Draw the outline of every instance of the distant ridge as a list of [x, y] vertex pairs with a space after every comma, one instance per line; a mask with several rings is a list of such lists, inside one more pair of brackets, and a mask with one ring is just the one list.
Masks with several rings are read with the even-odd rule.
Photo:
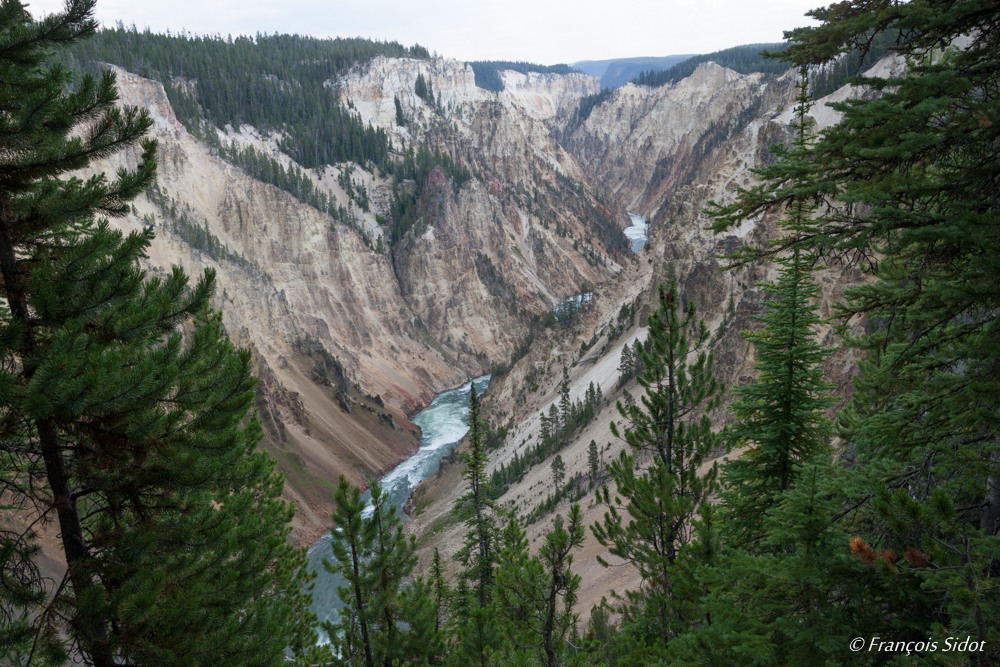
[[640, 72], [648, 70], [664, 70], [693, 57], [696, 54], [677, 54], [659, 57], [652, 56], [602, 60], [588, 60], [572, 63], [571, 67], [578, 69], [591, 76], [600, 77], [602, 88], [614, 88], [620, 86], [638, 76]]
[[792, 67], [789, 63], [762, 56], [761, 51], [779, 52], [787, 48], [788, 43], [759, 43], [738, 46], [707, 54], [691, 57], [668, 68], [645, 68], [633, 77], [635, 83], [656, 87], [681, 80], [691, 75], [700, 64], [710, 61], [743, 74], [758, 72], [766, 74], [778, 74]]
[[530, 72], [560, 74], [578, 73], [582, 71], [565, 64], [546, 66], [525, 62], [501, 61], [468, 61], [474, 72], [476, 86], [495, 92], [500, 92], [504, 90], [504, 85], [499, 73], [500, 71], [511, 70], [526, 74]]

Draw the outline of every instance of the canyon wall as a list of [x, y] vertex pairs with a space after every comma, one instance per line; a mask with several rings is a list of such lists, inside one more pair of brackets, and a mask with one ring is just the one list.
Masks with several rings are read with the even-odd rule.
[[[709, 231], [708, 202], [731, 202], [739, 190], [760, 182], [751, 170], [773, 162], [770, 145], [789, 142], [797, 76], [793, 71], [767, 81], [760, 75], [742, 75], [708, 62], [687, 79], [655, 89], [626, 84], [593, 110], [585, 121], [574, 125], [575, 107], [567, 106], [545, 121], [583, 168], [591, 170], [624, 208], [649, 216], [649, 240], [614, 279], [596, 287], [594, 298], [571, 323], [538, 336], [527, 355], [508, 373], [492, 382], [483, 407], [490, 423], [509, 429], [502, 445], [491, 453], [491, 472], [535, 444], [540, 432], [540, 416], [558, 401], [563, 368], [568, 369], [571, 401], [581, 400], [592, 383], [600, 386], [606, 400], [593, 420], [572, 437], [559, 454], [566, 463], [566, 480], [589, 475], [588, 452], [590, 441], [596, 442], [603, 467], [626, 446], [611, 434], [610, 421], [620, 419], [613, 403], [630, 391], [638, 401], [641, 390], [634, 380], [619, 386], [619, 364], [623, 347], [646, 338], [645, 317], [656, 307], [655, 286], [676, 276], [681, 299], [694, 302], [710, 331], [715, 375], [727, 388], [723, 406], [710, 415], [717, 430], [732, 420], [726, 409], [733, 387], [753, 382], [756, 376], [754, 350], [739, 332], [758, 328], [767, 303], [756, 283], [774, 278], [774, 266], [759, 264], [724, 272], [721, 258], [746, 243], [763, 244], [775, 236], [774, 218], [752, 220], [720, 237]], [[583, 579], [578, 610], [587, 618], [591, 607], [612, 591], [638, 587], [638, 573], [611, 556], [588, 531], [586, 543], [573, 564]], [[443, 482], [432, 480], [417, 492], [424, 511], [410, 527], [418, 535], [432, 536], [424, 549], [440, 548], [442, 555], [457, 549], [463, 530], [449, 521], [445, 511], [465, 489], [455, 470], [445, 470]], [[535, 511], [554, 490], [549, 459], [533, 467], [498, 500], [501, 506], [523, 517]], [[819, 305], [822, 317], [828, 318], [844, 290], [866, 279], [857, 268], [834, 265], [814, 273], [821, 290]], [[850, 379], [858, 360], [853, 350], [837, 350], [823, 367], [841, 402], [851, 393]], [[817, 102], [810, 115], [817, 130], [836, 122], [839, 115], [824, 104], [869, 93], [847, 87]], [[564, 500], [551, 512], [543, 514], [527, 530], [534, 542], [550, 527], [555, 514], [567, 512], [570, 501]], [[591, 489], [580, 500], [588, 524], [597, 520], [605, 513]], [[828, 321], [816, 331], [824, 347], [836, 348], [840, 342]], [[598, 565], [598, 556], [618, 566], [609, 570]], [[876, 66], [888, 72], [893, 63], [884, 61]], [[848, 322], [855, 329], [864, 323]]]
[[[247, 127], [217, 129], [219, 141], [252, 147], [289, 169], [300, 168], [320, 191], [355, 211], [342, 182], [345, 175], [371, 192], [371, 211], [356, 210], [354, 225], [344, 224], [222, 159], [210, 145], [191, 135], [175, 117], [162, 85], [117, 69], [121, 103], [148, 109], [154, 122], [152, 136], [159, 142], [157, 187], [136, 201], [131, 215], [114, 223], [126, 233], [151, 225], [157, 232], [146, 267], [157, 273], [179, 264], [193, 277], [213, 269], [218, 287], [213, 305], [220, 310], [233, 344], [253, 350], [259, 380], [257, 406], [267, 434], [266, 445], [287, 477], [286, 496], [297, 504], [294, 540], [307, 543], [327, 529], [337, 477], [341, 474], [362, 485], [417, 449], [420, 432], [406, 418], [429, 403], [435, 394], [488, 371], [493, 363], [506, 361], [528, 333], [531, 317], [548, 311], [558, 300], [612, 277], [627, 257], [624, 246], [601, 241], [627, 222], [623, 209], [610, 210], [599, 201], [599, 189], [541, 121], [592, 89], [596, 80], [572, 75], [566, 84], [551, 76], [516, 87], [516, 95], [496, 95], [475, 87], [471, 68], [454, 60], [419, 61], [377, 58], [326, 87], [370, 123], [387, 131], [398, 149], [420, 145], [446, 152], [476, 176], [459, 186], [437, 169], [430, 174], [418, 203], [420, 222], [394, 245], [380, 223], [389, 217], [391, 183], [386, 175], [354, 165], [334, 165], [315, 170], [303, 169], [277, 149], [279, 136]], [[135, 151], [93, 164], [82, 176], [136, 164]], [[430, 105], [412, 92], [417, 74], [425, 74], [442, 102]], [[400, 98], [409, 120], [405, 127], [396, 125], [394, 98]], [[384, 241], [381, 254], [366, 243], [360, 231]]]

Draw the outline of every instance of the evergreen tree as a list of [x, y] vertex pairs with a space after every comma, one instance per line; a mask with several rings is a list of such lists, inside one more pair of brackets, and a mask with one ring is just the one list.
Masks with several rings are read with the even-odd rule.
[[480, 404], [474, 385], [470, 390], [470, 402], [468, 442], [469, 449], [464, 458], [466, 466], [463, 476], [469, 484], [469, 491], [456, 501], [453, 512], [467, 527], [464, 544], [454, 557], [466, 568], [459, 576], [468, 592], [460, 595], [461, 605], [456, 609], [457, 645], [452, 658], [459, 664], [476, 664], [485, 667], [496, 642], [496, 629], [490, 606], [493, 594], [494, 569], [497, 555], [495, 551], [495, 535], [496, 531], [493, 502], [489, 498], [487, 473], [488, 457], [483, 445], [484, 425], [480, 418]]
[[[515, 518], [511, 517], [503, 532], [503, 548], [497, 573], [497, 601], [504, 614], [508, 644], [503, 655], [504, 664], [539, 664], [552, 667], [562, 664], [563, 645], [579, 618], [573, 611], [581, 578], [571, 571], [572, 551], [581, 547], [585, 536], [582, 513], [579, 505], [573, 505], [570, 510], [568, 525], [558, 514], [536, 558], [529, 555], [527, 538]], [[535, 653], [535, 660], [530, 660], [531, 652]]]
[[[849, 478], [868, 490], [839, 520], [859, 528], [857, 558], [876, 561], [874, 554], [902, 554], [915, 580], [890, 572], [892, 585], [902, 598], [883, 606], [883, 616], [907, 627], [939, 627], [944, 634], [968, 634], [990, 646], [1000, 615], [1000, 592], [992, 583], [1000, 552], [1000, 484], [997, 428], [1000, 400], [997, 378], [1000, 297], [992, 277], [1000, 263], [996, 197], [1000, 58], [1000, 10], [995, 3], [918, 0], [906, 3], [852, 0], [812, 12], [820, 25], [791, 32], [787, 59], [800, 66], [825, 64], [854, 49], [865, 55], [878, 38], [889, 37], [892, 50], [907, 60], [904, 73], [887, 78], [857, 77], [851, 81], [872, 91], [865, 98], [831, 105], [843, 114], [842, 122], [820, 134], [807, 160], [790, 161], [772, 180], [751, 192], [715, 226], [720, 232], [738, 217], [755, 216], [806, 196], [829, 207], [806, 234], [791, 233], [770, 248], [748, 248], [743, 259], [800, 249], [856, 264], [873, 277], [863, 285], [847, 291], [837, 314], [845, 321], [863, 315], [869, 324], [863, 334], [846, 341], [864, 353], [851, 400], [841, 416], [842, 435], [856, 461]], [[1000, 655], [994, 647], [975, 656], [979, 665], [992, 664]], [[804, 187], [782, 187], [806, 170], [810, 176]], [[928, 593], [934, 597], [929, 604], [914, 604]]]
[[428, 93], [427, 83], [425, 78], [422, 73], [419, 73], [415, 81], [414, 91], [417, 96], [426, 101]]
[[[825, 383], [821, 366], [830, 353], [815, 342], [815, 327], [820, 321], [814, 301], [820, 290], [809, 277], [815, 257], [796, 245], [788, 257], [779, 259], [778, 283], [761, 283], [758, 287], [775, 298], [766, 302], [766, 315], [756, 318], [765, 324], [762, 331], [741, 333], [755, 346], [759, 376], [755, 383], [736, 388], [730, 410], [738, 421], [726, 431], [729, 448], [749, 447], [739, 458], [728, 462], [723, 468], [724, 524], [728, 524], [727, 538], [731, 546], [750, 546], [762, 539], [765, 514], [780, 501], [781, 494], [793, 483], [800, 467], [824, 449], [830, 426], [824, 413], [834, 402], [826, 393], [830, 387]], [[800, 78], [794, 126], [796, 133], [792, 149], [782, 154], [784, 161], [799, 161], [806, 167], [785, 186], [811, 192], [808, 164], [811, 140], [807, 115], [810, 107], [807, 72], [802, 70]], [[810, 194], [802, 198], [788, 200], [786, 217], [776, 224], [792, 235], [804, 235], [815, 224], [812, 219], [817, 207]], [[766, 177], [769, 170], [765, 168], [760, 173]]]
[[566, 466], [560, 454], [556, 454], [551, 463], [551, 468], [556, 496], [558, 494], [566, 473]]
[[632, 347], [627, 344], [622, 346], [619, 368], [619, 386], [624, 386], [633, 375], [634, 363]]
[[[644, 643], [659, 645], [678, 629], [672, 569], [680, 548], [691, 541], [692, 519], [699, 505], [716, 489], [717, 466], [713, 465], [703, 473], [698, 472], [717, 441], [706, 413], [718, 404], [721, 388], [712, 375], [712, 356], [703, 350], [709, 334], [703, 322], [697, 322], [694, 304], [690, 301], [682, 310], [673, 279], [668, 287], [659, 286], [659, 309], [649, 317], [649, 351], [641, 350], [645, 370], [638, 380], [645, 391], [640, 405], [617, 403], [617, 409], [626, 423], [624, 438], [633, 450], [653, 453], [653, 460], [648, 469], [639, 471], [634, 457], [625, 452], [608, 467], [617, 488], [614, 495], [606, 485], [598, 498], [608, 508], [603, 520], [591, 526], [595, 536], [614, 555], [633, 563], [643, 578], [643, 588], [628, 593], [624, 613], [634, 621], [634, 630]], [[612, 432], [620, 438], [618, 425], [612, 421]]]
[[548, 419], [550, 431], [551, 446], [554, 448], [563, 440], [560, 426], [559, 411], [554, 401], [550, 406]]
[[[93, 0], [70, 0], [62, 12], [34, 21], [18, 0], [0, 3], [0, 83], [5, 111], [0, 117], [0, 141], [5, 166], [0, 177], [0, 275], [6, 308], [0, 316], [1, 406], [5, 428], [0, 474], [8, 500], [36, 521], [57, 520], [68, 575], [64, 586], [41, 606], [29, 559], [34, 557], [30, 530], [0, 540], [0, 580], [16, 582], [0, 586], [5, 611], [0, 632], [22, 641], [27, 621], [44, 652], [55, 660], [67, 638], [77, 659], [101, 667], [117, 665], [281, 664], [286, 646], [298, 650], [312, 643], [304, 552], [285, 543], [293, 510], [280, 499], [282, 481], [267, 453], [255, 452], [262, 435], [259, 420], [249, 415], [254, 395], [249, 351], [235, 352], [225, 336], [220, 317], [207, 308], [215, 285], [212, 271], [192, 287], [178, 267], [166, 279], [149, 278], [139, 266], [153, 238], [151, 227], [125, 236], [93, 216], [124, 217], [131, 209], [129, 202], [148, 187], [155, 173], [155, 142], [141, 139], [152, 123], [147, 112], [117, 105], [114, 73], [82, 77], [69, 94], [70, 74], [60, 66], [43, 67], [50, 53], [94, 34]], [[102, 173], [83, 180], [64, 175], [129, 148], [138, 148], [136, 170], [121, 169], [111, 181]]]
[[569, 395], [570, 387], [568, 373], [568, 369], [564, 366], [560, 388], [560, 405], [559, 407], [561, 419], [561, 431], [564, 440], [568, 440], [571, 420], [571, 403]]
[[447, 616], [450, 591], [444, 576], [444, 572], [439, 551], [435, 547], [431, 568], [431, 576], [430, 581], [435, 608], [435, 630], [439, 632], [443, 629]]
[[339, 621], [335, 624], [327, 623], [325, 628], [333, 643], [337, 654], [344, 664], [362, 663], [367, 667], [374, 667], [373, 633], [369, 583], [365, 570], [365, 560], [370, 554], [373, 540], [372, 525], [363, 518], [364, 505], [359, 488], [352, 486], [341, 474], [334, 500], [335, 504], [331, 532], [333, 539], [331, 545], [335, 560], [333, 564], [324, 559], [323, 566], [328, 572], [340, 575], [348, 585], [338, 587], [338, 594], [344, 606], [341, 611]]
[[372, 508], [371, 517], [367, 520], [371, 525], [371, 554], [364, 564], [372, 589], [369, 618], [378, 628], [372, 639], [383, 664], [387, 667], [398, 664], [424, 648], [412, 642], [412, 634], [408, 631], [405, 637], [400, 637], [399, 623], [405, 621], [411, 631], [415, 622], [423, 621], [418, 628], [423, 633], [429, 630], [429, 617], [424, 612], [431, 608], [429, 592], [423, 583], [419, 582], [419, 590], [410, 590], [407, 607], [413, 618], [405, 618], [402, 613], [400, 595], [403, 581], [409, 577], [416, 563], [416, 538], [412, 535], [409, 540], [404, 536], [402, 523], [394, 506], [388, 505], [389, 500], [378, 484], [373, 482], [370, 489]]
[[591, 440], [588, 449], [588, 463], [591, 489], [597, 480], [600, 470], [600, 461], [597, 443], [595, 440]]
[[[718, 567], [701, 568], [696, 575], [707, 594], [700, 604], [704, 616], [694, 631], [681, 635], [670, 644], [672, 665], [795, 665], [822, 667], [832, 664], [856, 664], [858, 655], [849, 648], [853, 637], [887, 636], [928, 639], [915, 634], [909, 635], [901, 628], [887, 629], [880, 612], [885, 602], [877, 573], [865, 567], [844, 548], [848, 538], [834, 520], [842, 505], [836, 473], [828, 461], [817, 460], [800, 468], [799, 482], [782, 496], [782, 504], [766, 516], [762, 554], [752, 554], [744, 550], [729, 549]], [[867, 664], [887, 664], [892, 654], [866, 656]], [[880, 569], [895, 568], [894, 562], [883, 560]]]
[[455, 556], [467, 569], [464, 575], [475, 587], [480, 605], [485, 606], [490, 599], [492, 576], [495, 555], [493, 542], [495, 529], [492, 515], [493, 507], [487, 492], [488, 482], [486, 472], [488, 457], [483, 446], [484, 425], [480, 418], [480, 404], [474, 385], [470, 390], [469, 430], [467, 440], [469, 449], [464, 458], [466, 468], [463, 474], [469, 485], [469, 491], [457, 501], [454, 510], [455, 514], [465, 522], [469, 529], [463, 548]]
[[397, 126], [401, 127], [405, 127], [406, 123], [406, 119], [398, 96], [394, 96], [394, 100], [396, 117], [396, 122]]

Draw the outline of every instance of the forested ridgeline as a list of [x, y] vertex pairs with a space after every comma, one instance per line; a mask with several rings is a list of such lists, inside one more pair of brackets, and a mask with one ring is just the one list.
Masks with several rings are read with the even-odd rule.
[[[400, 58], [429, 58], [426, 48], [364, 39], [320, 39], [295, 35], [266, 35], [230, 37], [158, 34], [120, 26], [97, 31], [93, 38], [79, 42], [60, 53], [58, 60], [77, 73], [99, 71], [97, 63], [106, 62], [162, 83], [175, 113], [188, 130], [215, 148], [220, 156], [247, 171], [251, 176], [284, 190], [304, 202], [359, 230], [371, 249], [381, 251], [381, 243], [362, 230], [353, 213], [317, 188], [295, 165], [286, 170], [277, 160], [253, 148], [220, 141], [211, 126], [238, 128], [243, 122], [264, 131], [281, 131], [284, 135], [277, 146], [303, 167], [314, 168], [351, 161], [369, 170], [394, 177], [391, 236], [395, 241], [414, 224], [416, 203], [431, 168], [440, 165], [458, 186], [472, 175], [448, 155], [418, 147], [392, 146], [385, 130], [364, 125], [357, 114], [339, 103], [324, 83], [343, 75], [353, 66], [377, 55]], [[355, 187], [348, 174], [343, 186], [360, 211], [367, 211], [369, 193]], [[414, 186], [401, 189], [399, 182], [413, 180]], [[390, 156], [390, 149], [402, 156], [398, 159]]]
[[[742, 45], [709, 54], [696, 56], [665, 70], [650, 70], [641, 72], [632, 82], [638, 85], [657, 87], [670, 83], [674, 83], [691, 75], [700, 64], [710, 61], [743, 74], [760, 73], [767, 75], [781, 74], [792, 67], [789, 63], [767, 56], [766, 53], [780, 53], [789, 47], [787, 43]], [[879, 32], [872, 34], [870, 41], [863, 42], [832, 60], [814, 68], [810, 73], [812, 97], [821, 98], [849, 83], [849, 79], [868, 69], [891, 50], [892, 46], [905, 40], [904, 33], [897, 31], [892, 33]]]
[[499, 72], [506, 70], [511, 70], [525, 74], [532, 72], [539, 73], [566, 74], [582, 72], [567, 65], [561, 64], [546, 66], [525, 62], [499, 61], [472, 61], [468, 63], [473, 69], [475, 76], [475, 82], [478, 87], [495, 92], [500, 92], [504, 90], [504, 85]]
[[408, 48], [396, 42], [381, 42], [358, 38], [319, 39], [300, 35], [200, 36], [186, 34], [160, 34], [119, 26], [107, 28], [61, 52], [58, 58], [72, 70], [95, 71], [96, 63], [105, 62], [162, 83], [177, 117], [195, 136], [201, 136], [202, 118], [217, 127], [251, 125], [263, 131], [281, 130], [285, 135], [279, 147], [302, 166], [312, 168], [344, 161], [388, 167], [389, 141], [384, 132], [365, 125], [356, 114], [339, 104], [324, 83], [345, 74], [351, 67], [381, 54], [390, 57], [429, 58], [429, 52], [418, 44]]
[[657, 87], [670, 83], [674, 83], [691, 75], [699, 65], [710, 61], [743, 74], [762, 72], [766, 74], [779, 74], [791, 68], [789, 64], [761, 55], [762, 50], [779, 51], [788, 47], [786, 43], [770, 43], [738, 46], [708, 54], [695, 56], [664, 70], [650, 70], [641, 73], [631, 81], [638, 85]]

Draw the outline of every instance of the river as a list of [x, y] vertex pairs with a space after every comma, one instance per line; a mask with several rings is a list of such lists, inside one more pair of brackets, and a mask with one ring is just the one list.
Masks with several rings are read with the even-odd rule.
[[[400, 514], [412, 491], [420, 481], [436, 473], [441, 459], [455, 447], [468, 430], [469, 396], [470, 388], [474, 382], [478, 394], [482, 394], [488, 384], [490, 376], [486, 375], [469, 382], [457, 389], [444, 392], [436, 396], [428, 407], [416, 415], [411, 421], [419, 426], [422, 432], [420, 449], [413, 455], [384, 476], [379, 482]], [[312, 610], [320, 621], [335, 620], [341, 604], [337, 591], [338, 586], [342, 585], [342, 579], [327, 572], [322, 566], [322, 559], [333, 560], [330, 544], [332, 535], [328, 532], [310, 547], [308, 554], [310, 570], [317, 572], [313, 594]], [[321, 631], [321, 642], [326, 643], [327, 639]], [[371, 507], [370, 503], [365, 513], [370, 517]], [[370, 497], [367, 491], [364, 496], [367, 501]]]
[[637, 252], [645, 245], [647, 238], [648, 225], [645, 218], [635, 214], [629, 213], [632, 223], [632, 225], [624, 230], [625, 235], [630, 241], [632, 245], [632, 251]]

